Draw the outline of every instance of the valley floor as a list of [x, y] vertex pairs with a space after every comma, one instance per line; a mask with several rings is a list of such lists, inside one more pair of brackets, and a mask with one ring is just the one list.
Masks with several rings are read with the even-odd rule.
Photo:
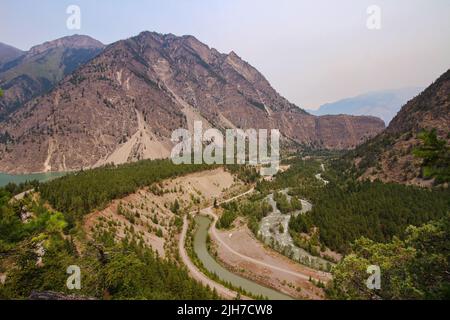
[[331, 278], [330, 274], [312, 269], [295, 262], [269, 248], [256, 239], [248, 228], [244, 223], [239, 223], [238, 226], [230, 230], [222, 231], [213, 229], [211, 233], [214, 244], [214, 249], [217, 253], [217, 259], [230, 270], [240, 275], [294, 297], [301, 299], [321, 299], [325, 298], [324, 291], [310, 282], [309, 278], [319, 280], [324, 283], [328, 282]]
[[[211, 205], [212, 199], [228, 199], [222, 201], [229, 202], [250, 194], [254, 189], [241, 189], [245, 186], [228, 172], [221, 168], [213, 170], [190, 174], [174, 179], [165, 180], [160, 183], [161, 194], [147, 188], [142, 189], [122, 199], [114, 201], [103, 210], [94, 212], [84, 218], [84, 228], [89, 236], [107, 227], [114, 221], [115, 226], [113, 230], [118, 240], [131, 236], [130, 231], [141, 236], [143, 243], [154, 250], [162, 257], [173, 257], [175, 249], [193, 278], [205, 285], [215, 289], [218, 294], [227, 299], [235, 298], [237, 293], [205, 275], [190, 259], [185, 247], [188, 219], [184, 216], [181, 230], [174, 228], [173, 221], [177, 216], [171, 209], [171, 205], [176, 201], [185, 209], [191, 208], [190, 215], [201, 214], [217, 218]], [[325, 297], [322, 290], [309, 281], [310, 278], [326, 283], [330, 279], [330, 275], [301, 265], [267, 247], [253, 236], [244, 223], [228, 232], [216, 230], [214, 223], [210, 230], [218, 261], [231, 271], [246, 278], [296, 298], [321, 299]]]

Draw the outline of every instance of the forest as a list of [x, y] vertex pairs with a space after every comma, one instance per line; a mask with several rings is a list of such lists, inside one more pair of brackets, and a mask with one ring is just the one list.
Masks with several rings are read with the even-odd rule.
[[[65, 269], [70, 265], [78, 265], [81, 270], [82, 290], [74, 292], [76, 295], [95, 299], [217, 299], [217, 295], [188, 276], [187, 271], [174, 261], [161, 259], [154, 252], [133, 239], [125, 239], [121, 242], [114, 242], [111, 234], [103, 234], [97, 237], [95, 242], [88, 242], [81, 252], [73, 238], [67, 231], [68, 224], [63, 214], [46, 209], [42, 203], [37, 203], [28, 198], [10, 205], [10, 194], [1, 188], [0, 196], [0, 272], [7, 275], [5, 284], [0, 286], [0, 299], [27, 299], [32, 291], [53, 291], [68, 294], [75, 294], [66, 287], [67, 274]], [[23, 207], [35, 214], [28, 223], [23, 223], [19, 217]], [[43, 249], [45, 254], [41, 256], [39, 248]]]
[[272, 209], [268, 202], [262, 198], [265, 198], [260, 194], [256, 193], [247, 198], [247, 199], [225, 203], [221, 205], [224, 210], [222, 215], [218, 221], [217, 227], [221, 229], [226, 229], [230, 228], [235, 219], [239, 216], [245, 217], [247, 220], [247, 224], [250, 230], [256, 235], [258, 234], [259, 224], [262, 218], [266, 216]]
[[[328, 296], [333, 299], [374, 299], [379, 300], [402, 299], [441, 299], [446, 300], [450, 299], [450, 275], [448, 271], [450, 267], [450, 246], [449, 242], [450, 226], [450, 213], [442, 218], [429, 222], [419, 227], [411, 226], [405, 230], [405, 236], [403, 240], [396, 237], [385, 243], [375, 242], [364, 237], [357, 240], [352, 244], [352, 250], [333, 270], [333, 280], [327, 289]], [[366, 285], [368, 275], [366, 271], [369, 265], [376, 265], [380, 267], [380, 290], [369, 290]]]
[[[138, 188], [166, 178], [205, 169], [200, 166], [174, 166], [166, 161], [144, 161], [137, 163], [116, 167], [108, 167], [74, 173], [62, 178], [43, 184], [29, 183], [18, 186], [11, 184], [0, 189], [0, 273], [6, 275], [4, 284], [0, 286], [0, 299], [27, 299], [33, 291], [52, 291], [97, 299], [218, 299], [216, 293], [192, 279], [176, 259], [163, 259], [142, 243], [137, 236], [129, 236], [120, 241], [115, 240], [114, 235], [105, 230], [97, 231], [89, 241], [80, 225], [83, 214], [106, 204], [109, 200], [129, 193]], [[67, 274], [65, 269], [70, 265], [78, 265], [81, 270], [82, 289], [74, 293], [66, 287]], [[30, 187], [38, 188], [41, 192], [42, 198], [35, 194], [27, 195], [22, 200], [12, 200], [12, 196]], [[76, 203], [83, 203], [78, 209]]]
[[286, 214], [287, 214], [294, 211], [301, 210], [302, 208], [301, 202], [295, 197], [291, 197], [290, 201], [285, 193], [281, 192], [275, 192], [274, 195], [274, 199], [276, 203], [278, 209], [281, 213]]
[[[448, 182], [450, 182], [450, 147], [445, 139], [439, 139], [435, 129], [430, 131], [422, 131], [418, 136], [422, 143], [421, 145], [413, 150], [413, 154], [417, 157], [422, 159], [422, 176], [427, 179], [434, 178], [437, 184]], [[448, 134], [450, 138], [450, 131]]]
[[319, 194], [310, 195], [314, 204], [311, 212], [291, 220], [290, 227], [295, 231], [308, 233], [312, 226], [318, 227], [320, 231], [320, 239], [330, 248], [343, 252], [348, 251], [350, 242], [362, 236], [381, 242], [389, 241], [395, 235], [402, 237], [407, 226], [412, 225], [418, 226], [431, 220], [443, 217], [448, 212], [450, 205], [450, 196], [448, 191], [442, 190], [433, 191], [393, 184], [386, 184], [379, 182], [360, 182], [342, 187], [338, 187], [331, 185], [324, 188]]
[[[271, 206], [264, 199], [272, 191], [278, 208], [285, 213], [302, 208], [299, 199], [306, 199], [313, 204], [312, 211], [291, 219], [289, 229], [294, 238], [303, 233], [315, 234], [321, 245], [346, 255], [333, 270], [334, 280], [327, 289], [328, 297], [350, 299], [442, 298], [448, 296], [448, 287], [449, 247], [448, 239], [450, 192], [443, 188], [424, 189], [396, 184], [361, 182], [344, 175], [332, 162], [325, 162], [326, 171], [322, 171], [321, 162], [311, 159], [305, 160], [294, 158], [285, 162], [291, 166], [286, 172], [280, 172], [273, 181], [259, 180], [256, 187], [257, 192], [241, 200], [222, 204], [223, 212], [217, 226], [224, 229], [230, 228], [237, 216], [245, 217], [249, 227], [256, 235], [262, 218], [271, 211]], [[45, 183], [32, 182], [19, 185], [10, 184], [0, 189], [0, 272], [9, 274], [4, 286], [0, 286], [0, 299], [27, 298], [32, 290], [49, 290], [71, 294], [65, 285], [66, 266], [75, 264], [81, 266], [83, 289], [76, 294], [99, 299], [216, 299], [216, 293], [192, 280], [177, 261], [162, 259], [135, 238], [127, 238], [117, 243], [108, 231], [95, 235], [95, 241], [84, 242], [81, 251], [76, 239], [84, 239], [79, 223], [85, 214], [104, 206], [114, 199], [125, 196], [144, 186], [149, 186], [167, 178], [212, 168], [200, 165], [176, 166], [167, 161], [157, 160], [139, 162], [116, 167], [110, 166], [76, 173]], [[364, 268], [368, 263], [381, 265], [388, 280], [384, 288], [374, 296], [354, 281], [366, 276]], [[259, 176], [253, 168], [231, 166], [226, 168], [248, 182], [256, 182]], [[38, 190], [42, 198], [28, 196], [18, 201], [11, 201], [12, 196], [30, 188]], [[314, 176], [320, 172], [330, 182], [326, 185]], [[280, 191], [288, 188], [291, 201]], [[179, 207], [175, 201], [171, 206], [175, 213]], [[39, 248], [45, 249], [45, 255], [40, 256]], [[427, 280], [427, 269], [434, 278]], [[401, 281], [406, 281], [407, 286], [400, 286]], [[400, 258], [404, 263], [396, 265]]]
[[[327, 296], [332, 299], [450, 299], [450, 276], [448, 272], [450, 265], [450, 190], [442, 188], [425, 189], [397, 184], [390, 184], [379, 182], [360, 182], [345, 174], [338, 166], [332, 166], [340, 161], [325, 161], [326, 172], [321, 172], [319, 161], [292, 159], [290, 169], [277, 175], [274, 181], [265, 181], [258, 184], [258, 189], [263, 193], [290, 188], [289, 193], [310, 201], [313, 205], [312, 211], [290, 220], [290, 231], [295, 240], [301, 234], [306, 233], [310, 236], [316, 236], [318, 232], [320, 242], [332, 249], [345, 254], [344, 258], [332, 269], [333, 280], [326, 289]], [[381, 270], [381, 290], [368, 290], [366, 286], [367, 274], [366, 270], [369, 265], [378, 265]], [[314, 175], [319, 172], [330, 184], [324, 185], [318, 182]]]
[[111, 165], [99, 168], [69, 174], [65, 176], [40, 185], [39, 190], [42, 198], [48, 201], [54, 209], [64, 212], [69, 224], [72, 225], [79, 217], [96, 209], [100, 209], [107, 205], [111, 200], [121, 198], [135, 191], [140, 188], [151, 185], [164, 179], [213, 168], [213, 166], [205, 165], [175, 165], [169, 160], [143, 160], [143, 161], [116, 166]]
[[357, 181], [343, 173], [337, 168], [333, 167], [334, 162], [327, 162], [326, 171], [322, 173], [322, 177], [330, 182], [324, 186], [319, 180], [315, 178], [315, 174], [321, 172], [320, 162], [313, 160], [292, 159], [290, 163], [291, 167], [287, 171], [278, 174], [274, 181], [265, 181], [258, 183], [257, 189], [264, 194], [275, 191], [290, 188], [289, 194], [308, 200], [313, 204], [312, 210], [306, 214], [300, 215], [290, 220], [290, 230], [293, 235], [297, 233], [311, 233], [313, 229], [318, 228], [321, 243], [334, 250], [344, 253], [348, 252], [353, 241], [363, 236], [375, 241], [384, 242], [390, 241], [394, 236], [405, 237], [405, 228], [411, 225], [419, 226], [430, 221], [444, 217], [450, 209], [450, 190], [442, 188], [425, 189], [397, 184], [379, 182]]

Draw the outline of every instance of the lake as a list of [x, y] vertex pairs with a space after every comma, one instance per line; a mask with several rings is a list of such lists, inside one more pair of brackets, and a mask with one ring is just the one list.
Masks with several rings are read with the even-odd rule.
[[37, 180], [41, 182], [43, 182], [56, 178], [63, 176], [67, 173], [64, 172], [50, 172], [46, 173], [25, 174], [13, 175], [12, 175], [4, 173], [0, 173], [0, 187], [4, 186], [9, 183], [12, 182], [18, 184], [27, 181], [33, 180]]

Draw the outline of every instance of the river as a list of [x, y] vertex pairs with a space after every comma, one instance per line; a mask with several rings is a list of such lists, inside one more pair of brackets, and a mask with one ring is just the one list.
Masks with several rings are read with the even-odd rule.
[[289, 296], [274, 290], [263, 286], [235, 274], [229, 271], [216, 262], [216, 260], [208, 253], [206, 241], [207, 241], [208, 229], [212, 221], [208, 218], [204, 216], [195, 216], [197, 227], [194, 237], [194, 250], [197, 256], [208, 271], [217, 275], [224, 281], [231, 283], [234, 287], [239, 287], [255, 295], [261, 295], [266, 297], [271, 300], [292, 300], [292, 297]]
[[[278, 208], [274, 198], [274, 194], [273, 193], [265, 197], [272, 209], [272, 211], [265, 217], [261, 220], [258, 233], [264, 242], [275, 250], [281, 253], [295, 261], [318, 270], [329, 271], [331, 264], [324, 259], [310, 254], [309, 252], [302, 248], [297, 247], [289, 231], [289, 222], [292, 216], [295, 217], [300, 214], [304, 214], [312, 210], [312, 204], [304, 199], [300, 199], [302, 206], [302, 210], [293, 212], [289, 214], [282, 214]], [[289, 189], [285, 189], [280, 192], [287, 196], [288, 201], [291, 201], [291, 197], [288, 193]]]

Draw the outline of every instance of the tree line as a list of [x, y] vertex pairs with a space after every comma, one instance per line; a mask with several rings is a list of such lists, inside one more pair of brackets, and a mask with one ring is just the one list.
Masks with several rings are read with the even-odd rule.
[[318, 227], [321, 241], [330, 248], [342, 252], [347, 252], [350, 248], [350, 243], [358, 238], [363, 237], [380, 242], [388, 242], [395, 236], [403, 237], [405, 228], [410, 225], [418, 226], [429, 221], [443, 217], [450, 209], [450, 192], [446, 190], [428, 190], [396, 184], [387, 184], [380, 182], [360, 182], [352, 181], [341, 186], [331, 183], [318, 192], [304, 188], [301, 192], [310, 198], [313, 204], [312, 211], [290, 220], [290, 230], [307, 233], [314, 227]]
[[[0, 286], [0, 299], [27, 299], [32, 291], [52, 291], [92, 298], [102, 299], [218, 299], [217, 293], [192, 279], [184, 268], [179, 265], [177, 261], [161, 258], [141, 241], [134, 237], [117, 242], [114, 235], [108, 231], [93, 235], [94, 240], [88, 241], [81, 240], [83, 244], [83, 250], [79, 250], [74, 240], [75, 234], [79, 235], [82, 229], [72, 230], [66, 215], [47, 208], [43, 200], [37, 200], [31, 196], [26, 196], [21, 200], [11, 201], [12, 195], [6, 188], [0, 188], [0, 272], [6, 273], [6, 282]], [[67, 276], [66, 270], [69, 265], [78, 265], [81, 270], [82, 290], [74, 292], [68, 289], [66, 285]], [[40, 253], [38, 248], [44, 248], [44, 254]]]
[[[350, 253], [333, 269], [333, 279], [327, 289], [328, 296], [333, 299], [381, 299], [385, 300], [398, 299], [441, 299], [446, 300], [450, 299], [450, 275], [448, 271], [450, 267], [450, 215], [446, 214], [443, 218], [429, 222], [419, 227], [411, 226], [405, 230], [405, 236], [403, 240], [396, 237], [386, 243], [375, 242], [364, 237], [353, 242]], [[371, 265], [380, 266], [380, 288], [376, 290], [369, 290], [366, 283], [368, 277], [367, 268]]]
[[94, 210], [103, 208], [111, 201], [125, 196], [134, 192], [140, 188], [151, 185], [164, 179], [171, 178], [190, 173], [211, 169], [215, 166], [203, 165], [175, 165], [169, 160], [145, 160], [137, 162], [118, 166], [110, 165], [103, 167], [90, 170], [76, 172], [40, 185], [39, 190], [42, 198], [48, 201], [54, 209], [63, 212], [71, 225], [81, 216]]

